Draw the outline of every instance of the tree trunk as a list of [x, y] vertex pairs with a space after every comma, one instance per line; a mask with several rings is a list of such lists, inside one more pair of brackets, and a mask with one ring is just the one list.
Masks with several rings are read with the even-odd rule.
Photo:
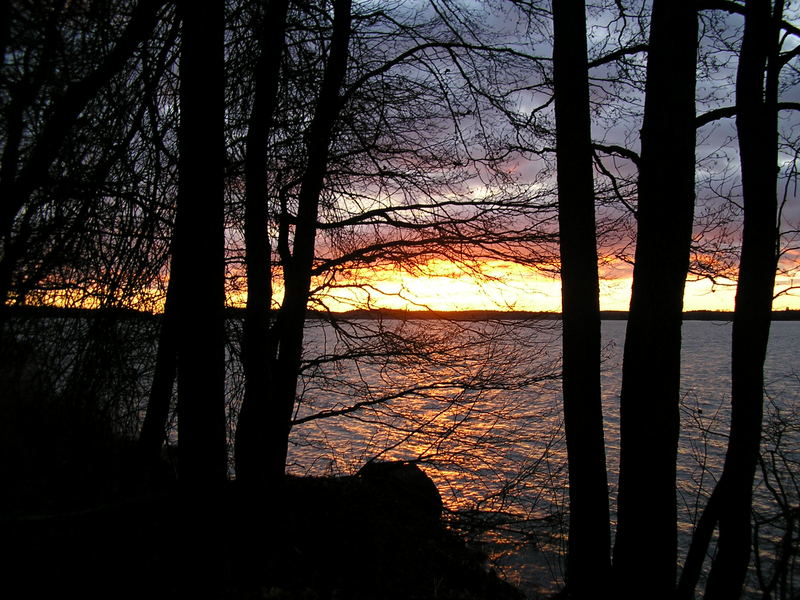
[[568, 457], [570, 518], [567, 566], [567, 586], [571, 598], [597, 598], [609, 585], [610, 565], [610, 537], [608, 495], [600, 386], [600, 356], [601, 346], [597, 260], [586, 38], [585, 3], [556, 0], [553, 4], [554, 38], [554, 70], [559, 206], [563, 340], [563, 398]]
[[235, 444], [236, 483], [244, 488], [239, 501], [241, 541], [238, 548], [237, 564], [240, 584], [244, 589], [258, 591], [275, 573], [265, 573], [265, 565], [276, 564], [275, 556], [270, 557], [270, 549], [277, 555], [283, 547], [280, 523], [283, 511], [280, 481], [271, 480], [266, 465], [270, 450], [270, 402], [274, 402], [273, 379], [275, 356], [270, 329], [272, 294], [272, 273], [267, 184], [267, 144], [276, 106], [282, 54], [284, 50], [288, 0], [270, 0], [266, 5], [259, 42], [260, 54], [255, 74], [255, 89], [247, 133], [245, 163], [245, 259], [247, 275], [247, 299], [242, 341], [242, 363], [244, 378], [244, 395], [237, 422]]
[[[719, 536], [716, 553], [709, 576], [705, 597], [709, 600], [739, 598], [750, 561], [752, 486], [759, 454], [763, 409], [763, 369], [769, 334], [776, 268], [777, 226], [777, 67], [778, 33], [775, 23], [780, 23], [782, 2], [776, 2], [777, 22], [772, 20], [769, 0], [747, 0], [744, 33], [738, 68], [736, 92], [738, 137], [741, 165], [744, 214], [741, 254], [734, 315], [732, 345], [732, 397], [730, 434], [723, 473], [718, 483], [723, 497], [719, 518]], [[769, 72], [765, 90], [765, 71]]]
[[182, 9], [183, 26], [180, 82], [181, 119], [179, 135], [180, 176], [173, 260], [176, 287], [175, 298], [177, 320], [178, 404], [180, 456], [180, 477], [187, 483], [216, 483], [226, 478], [224, 391], [224, 231], [223, 227], [224, 139], [223, 2], [218, 0], [200, 6], [183, 0]]
[[139, 438], [139, 447], [146, 466], [155, 464], [159, 459], [165, 436], [177, 367], [176, 341], [175, 281], [173, 273], [168, 284], [164, 309], [161, 317], [155, 366], [147, 408]]
[[310, 292], [319, 201], [326, 172], [333, 129], [341, 107], [339, 95], [346, 72], [351, 22], [351, 0], [337, 0], [334, 4], [333, 32], [322, 85], [312, 121], [307, 132], [308, 161], [301, 185], [291, 260], [284, 267], [284, 297], [278, 317], [279, 350], [275, 374], [275, 401], [271, 403], [271, 414], [268, 420], [271, 448], [266, 466], [271, 477], [282, 478], [285, 471], [291, 417], [294, 407], [302, 353], [304, 321]]
[[690, 544], [680, 577], [675, 600], [693, 600], [695, 596], [695, 590], [701, 574], [703, 565], [711, 539], [718, 522], [722, 499], [720, 487], [716, 486], [708, 500], [695, 526]]
[[179, 185], [173, 255], [177, 348], [179, 461], [178, 474], [182, 492], [179, 560], [185, 596], [212, 597], [221, 580], [222, 566], [220, 493], [227, 471], [224, 389], [224, 131], [224, 0], [215, 0], [199, 3], [182, 0], [179, 6], [183, 20], [180, 71]]
[[645, 590], [650, 598], [672, 598], [675, 592], [677, 551], [676, 464], [678, 438], [681, 331], [684, 286], [688, 269], [694, 201], [695, 139], [695, 80], [697, 41], [697, 18], [693, 4], [655, 0], [653, 6], [647, 72], [645, 108], [642, 130], [638, 209], [638, 231], [631, 301], [624, 351], [620, 425], [621, 446], [617, 533], [614, 551], [614, 572], [623, 597], [639, 597]]
[[268, 402], [275, 400], [271, 393], [274, 356], [270, 349], [270, 314], [272, 297], [271, 248], [268, 227], [269, 223], [267, 189], [267, 140], [276, 105], [281, 59], [283, 51], [288, 5], [288, 0], [269, 1], [260, 43], [261, 54], [255, 75], [255, 91], [248, 129], [245, 163], [245, 258], [247, 273], [247, 300], [242, 343], [243, 369], [245, 381], [244, 397], [237, 422], [235, 456], [237, 481], [247, 484], [253, 484], [266, 478], [264, 463], [269, 451], [269, 437], [263, 433], [269, 416]]

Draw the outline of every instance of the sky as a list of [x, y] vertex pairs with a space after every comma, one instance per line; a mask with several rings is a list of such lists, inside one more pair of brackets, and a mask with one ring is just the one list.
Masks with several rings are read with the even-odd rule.
[[[484, 278], [464, 274], [445, 261], [428, 264], [429, 275], [416, 276], [395, 270], [386, 270], [368, 273], [369, 287], [346, 287], [331, 291], [323, 300], [327, 308], [336, 312], [365, 307], [415, 310], [431, 309], [438, 311], [477, 310], [560, 311], [560, 283], [557, 277], [544, 275], [521, 265], [498, 261], [484, 264]], [[735, 282], [722, 279], [713, 284], [706, 279], [687, 282], [683, 310], [715, 310], [732, 311], [734, 307]], [[601, 280], [600, 310], [628, 310], [631, 285], [630, 269], [619, 267], [612, 272], [606, 272]], [[800, 292], [796, 295], [782, 294], [777, 297], [773, 305], [774, 310], [800, 309]], [[779, 278], [776, 285], [776, 293], [793, 285], [790, 280]]]
[[[391, 309], [560, 311], [560, 289], [558, 276], [497, 259], [478, 264], [481, 274], [466, 273], [444, 260], [432, 260], [412, 271], [376, 267], [352, 272], [317, 299], [317, 307], [337, 311], [366, 307]], [[714, 224], [719, 207], [723, 228], [734, 229], [738, 212], [729, 221], [725, 208], [740, 201], [738, 149], [734, 119], [724, 119], [702, 126], [697, 135], [697, 214], [694, 243], [705, 242], [725, 255], [730, 246], [736, 246], [737, 231], [725, 236]], [[637, 86], [637, 77], [642, 77], [643, 56], [629, 57], [627, 63], [640, 65], [623, 70], [624, 78], [608, 65], [592, 69], [593, 136], [599, 141], [639, 150], [638, 134], [641, 123], [642, 92]], [[740, 16], [730, 16], [718, 31], [705, 22], [700, 46], [703, 59], [698, 81], [698, 114], [731, 104], [735, 89], [735, 44], [729, 48], [730, 38], [741, 24]], [[338, 209], [351, 216], [403, 202], [408, 188], [390, 178], [393, 172], [404, 174], [409, 166], [401, 152], [383, 155], [381, 185], [368, 184], [336, 200]], [[474, 3], [475, 10], [492, 33], [493, 44], [506, 43], [536, 56], [549, 56], [551, 32], [510, 17], [490, 10], [488, 3]], [[615, 10], [590, 12], [590, 51], [596, 56], [615, 50], [618, 44], [640, 42], [637, 19], [620, 20]], [[523, 77], [513, 68], [498, 79], [508, 84], [520, 118], [529, 116], [550, 103], [550, 91], [537, 70], [529, 67]], [[718, 277], [715, 282], [705, 279], [687, 281], [684, 310], [734, 310], [735, 282]], [[621, 262], [602, 266], [600, 304], [602, 310], [628, 310], [631, 285], [631, 266]], [[528, 185], [534, 198], [540, 185], [552, 184], [552, 174], [539, 177], [546, 169], [533, 152], [522, 152], [507, 165], [518, 187]], [[779, 163], [783, 176], [791, 175], [792, 185], [798, 168], [794, 149], [800, 141], [800, 124], [795, 113], [781, 116], [782, 145]], [[783, 230], [796, 231], [800, 216], [800, 202], [794, 185], [784, 187], [785, 179], [780, 184], [791, 200], [783, 210]], [[795, 285], [793, 281], [778, 277], [774, 310], [800, 309], [800, 295], [780, 294]], [[603, 157], [604, 166], [622, 182], [635, 180], [635, 170], [631, 162], [612, 156]], [[622, 209], [610, 202], [609, 183], [599, 175], [597, 187], [608, 219]], [[548, 147], [552, 142], [535, 127], [524, 128], [526, 148]], [[433, 136], [454, 134], [434, 110], [424, 133]], [[439, 210], [433, 208], [418, 218], [399, 212], [393, 217], [410, 220], [413, 230], [429, 214], [434, 221]], [[797, 100], [800, 85], [792, 85], [782, 92], [781, 100]], [[462, 142], [479, 157], [481, 136], [476, 143], [467, 136]], [[325, 259], [335, 255], [318, 240], [318, 250]], [[617, 248], [600, 248], [600, 256], [618, 256]], [[491, 190], [475, 195], [470, 187], [470, 202], [492, 195]], [[436, 198], [463, 201], [468, 196], [448, 197], [449, 187]], [[458, 79], [458, 70], [445, 69], [438, 75]], [[461, 117], [466, 128], [475, 123], [468, 110]], [[424, 195], [408, 200], [413, 206], [427, 202]], [[510, 133], [499, 126], [492, 133], [499, 138]], [[492, 180], [477, 175], [481, 168], [476, 167], [476, 183]], [[333, 210], [334, 221], [341, 217]], [[490, 117], [486, 123], [497, 125]], [[460, 81], [451, 82], [456, 89]]]
[[[442, 260], [428, 262], [419, 272], [409, 273], [400, 269], [381, 269], [352, 273], [353, 284], [328, 291], [321, 301], [329, 310], [340, 311], [356, 308], [430, 309], [442, 311], [473, 310], [560, 311], [560, 282], [555, 274], [549, 275], [514, 263], [495, 260], [480, 264], [481, 276], [465, 273], [452, 264]], [[704, 127], [698, 134], [698, 162], [697, 185], [698, 209], [729, 201], [728, 194], [736, 197], [738, 159], [733, 120], [727, 119]], [[612, 86], [607, 88], [596, 78], [593, 87], [595, 110], [594, 135], [597, 139], [637, 148], [639, 120], [613, 110], [617, 102], [627, 94], [637, 103], [638, 93], [626, 88], [626, 93], [618, 97], [619, 89]], [[722, 61], [708, 75], [701, 72], [698, 84], [698, 113], [731, 103], [736, 61], [724, 62], [731, 51], [722, 52], [713, 31], [709, 30], [703, 39], [704, 51]], [[684, 303], [684, 310], [734, 310], [735, 282], [720, 278], [713, 283], [707, 279], [687, 281]], [[628, 310], [631, 282], [631, 266], [621, 262], [604, 266], [601, 275], [600, 305], [602, 310]], [[611, 29], [620, 25], [616, 12], [595, 12], [590, 15], [590, 45], [595, 53], [615, 49], [616, 37], [610, 35]], [[795, 285], [793, 281], [778, 277], [774, 310], [800, 309], [800, 289], [797, 296], [779, 293]], [[491, 21], [498, 15], [490, 14], [487, 26], [509, 34], [513, 43], [519, 42], [519, 34], [535, 45], [536, 33], [514, 31], [514, 20]], [[514, 168], [521, 180], [535, 181], [541, 165], [535, 160], [522, 160]], [[520, 96], [520, 111], [525, 112], [545, 101], [548, 96], [538, 97], [535, 86]], [[797, 220], [800, 203], [794, 197], [782, 216], [792, 223]], [[781, 154], [780, 161], [785, 172], [794, 159], [794, 155]], [[529, 47], [531, 54], [547, 56], [550, 51], [548, 47]], [[740, 25], [740, 17], [729, 17], [731, 32]], [[603, 68], [591, 72], [596, 77], [604, 76]], [[696, 233], [704, 227], [699, 215]], [[532, 145], [545, 143], [534, 136]], [[785, 91], [781, 99], [795, 99]], [[631, 20], [628, 33], [636, 34]], [[713, 229], [706, 232], [711, 239], [715, 237]], [[540, 32], [541, 39], [549, 40], [550, 36]]]

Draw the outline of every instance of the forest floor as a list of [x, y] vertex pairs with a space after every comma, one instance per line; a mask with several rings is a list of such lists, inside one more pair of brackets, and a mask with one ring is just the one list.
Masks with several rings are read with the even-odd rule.
[[[416, 465], [385, 463], [371, 465], [355, 476], [332, 478], [289, 478], [281, 496], [255, 501], [230, 481], [216, 506], [219, 522], [206, 512], [189, 518], [186, 498], [168, 474], [157, 481], [133, 481], [120, 474], [120, 464], [105, 456], [96, 467], [84, 463], [82, 476], [75, 473], [75, 465], [63, 462], [45, 470], [48, 479], [9, 479], [0, 517], [5, 561], [0, 597], [7, 598], [217, 598], [228, 600], [416, 599], [519, 600], [524, 596], [487, 568], [484, 556], [469, 546], [441, 520], [441, 500], [433, 484]], [[109, 470], [102, 479], [89, 479], [104, 468]], [[206, 511], [211, 504], [202, 499], [196, 504]]]
[[114, 600], [176, 598], [236, 600], [411, 599], [518, 600], [523, 595], [488, 568], [484, 555], [468, 546], [443, 520], [441, 499], [432, 481], [415, 465], [403, 463], [373, 463], [352, 477], [288, 478], [281, 488], [252, 493], [231, 480], [210, 495], [201, 493], [188, 494], [176, 480], [173, 464], [166, 459], [144, 470], [138, 444], [117, 434], [82, 385], [74, 385], [74, 394], [55, 394], [41, 368], [29, 368], [23, 345], [7, 339], [0, 343], [0, 483], [0, 599], [70, 598]]

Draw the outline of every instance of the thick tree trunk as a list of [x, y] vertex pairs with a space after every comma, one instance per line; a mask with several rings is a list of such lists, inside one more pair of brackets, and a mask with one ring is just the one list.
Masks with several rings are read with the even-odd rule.
[[310, 292], [319, 202], [326, 171], [333, 129], [341, 107], [339, 96], [346, 72], [351, 23], [351, 0], [337, 0], [334, 4], [333, 32], [320, 94], [312, 121], [307, 132], [308, 161], [301, 185], [291, 260], [284, 267], [285, 287], [284, 297], [278, 317], [279, 350], [274, 380], [275, 402], [271, 403], [271, 414], [268, 420], [270, 430], [267, 434], [272, 445], [266, 467], [273, 477], [281, 478], [285, 471], [291, 415], [293, 411], [301, 361], [305, 315]]
[[253, 106], [249, 122], [245, 163], [246, 190], [245, 207], [245, 233], [247, 280], [247, 300], [242, 342], [243, 368], [245, 383], [244, 397], [237, 422], [235, 449], [236, 476], [239, 482], [253, 484], [266, 478], [264, 463], [269, 451], [269, 442], [264, 430], [269, 413], [267, 403], [274, 400], [272, 393], [272, 371], [274, 367], [274, 354], [270, 349], [270, 314], [272, 297], [271, 248], [268, 229], [269, 223], [267, 189], [267, 140], [276, 104], [281, 60], [283, 51], [288, 5], [288, 0], [273, 0], [268, 3], [261, 40], [261, 54], [257, 68]]
[[179, 478], [182, 493], [178, 559], [186, 597], [214, 597], [222, 576], [221, 517], [221, 487], [226, 478], [227, 466], [224, 393], [224, 148], [224, 0], [211, 0], [201, 3], [182, 0], [179, 6], [183, 20], [180, 71], [179, 185], [172, 267], [175, 279], [175, 300], [177, 345]]
[[[739, 598], [750, 560], [751, 536], [752, 486], [759, 454], [763, 409], [763, 369], [769, 334], [776, 271], [777, 217], [777, 65], [778, 31], [772, 19], [769, 0], [747, 0], [744, 34], [737, 75], [737, 126], [741, 164], [744, 211], [742, 246], [734, 314], [732, 345], [732, 405], [730, 433], [723, 473], [718, 483], [723, 499], [719, 516], [719, 536], [716, 555], [710, 572], [705, 597], [709, 600]], [[778, 2], [777, 11], [779, 24], [782, 3]], [[769, 72], [765, 92], [764, 77]]]
[[183, 0], [182, 7], [183, 28], [181, 58], [181, 120], [179, 136], [180, 178], [173, 260], [177, 325], [179, 442], [180, 446], [180, 477], [188, 484], [216, 483], [226, 478], [224, 391], [224, 140], [223, 1], [217, 0], [199, 5]]
[[688, 269], [694, 201], [695, 139], [695, 78], [697, 43], [697, 20], [695, 8], [689, 3], [654, 0], [647, 70], [645, 110], [641, 141], [638, 212], [638, 233], [631, 301], [624, 353], [621, 399], [621, 446], [617, 533], [614, 551], [614, 572], [623, 597], [670, 598], [675, 594], [677, 550], [676, 463], [679, 422], [680, 355], [683, 294]]
[[567, 568], [567, 585], [571, 598], [598, 598], [608, 588], [610, 571], [610, 527], [600, 384], [600, 355], [601, 347], [596, 239], [587, 60], [585, 3], [557, 0], [553, 4], [554, 36], [554, 70], [558, 176], [563, 338], [563, 397], [568, 456], [570, 517]]

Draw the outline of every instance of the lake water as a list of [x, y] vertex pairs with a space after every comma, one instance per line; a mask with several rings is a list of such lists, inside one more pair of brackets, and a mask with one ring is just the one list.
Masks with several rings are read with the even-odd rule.
[[[552, 590], [561, 582], [567, 484], [558, 374], [560, 349], [559, 321], [444, 322], [436, 321], [361, 321], [336, 328], [312, 322], [307, 333], [308, 357], [322, 357], [308, 364], [290, 450], [290, 470], [295, 473], [334, 474], [354, 472], [370, 458], [415, 460], [434, 479], [456, 525], [486, 542], [494, 566], [534, 597], [536, 592]], [[681, 545], [687, 544], [694, 523], [723, 466], [729, 410], [731, 323], [687, 320], [683, 330], [682, 395], [682, 433], [679, 451], [678, 482]], [[777, 322], [773, 323], [765, 374], [771, 437], [782, 438], [777, 453], [774, 439], [765, 439], [764, 450], [783, 474], [778, 481], [767, 470], [767, 482], [779, 492], [783, 488], [791, 503], [797, 505], [796, 467], [800, 452], [797, 409], [800, 396], [800, 359], [797, 352], [800, 322]], [[603, 388], [607, 453], [613, 503], [618, 467], [618, 403], [625, 321], [605, 321], [602, 328], [604, 349]], [[757, 519], [765, 519], [779, 511], [777, 501], [762, 480], [756, 492]], [[780, 527], [762, 527], [763, 576], [769, 572], [770, 545], [779, 541]], [[750, 594], [755, 598], [755, 569]]]

